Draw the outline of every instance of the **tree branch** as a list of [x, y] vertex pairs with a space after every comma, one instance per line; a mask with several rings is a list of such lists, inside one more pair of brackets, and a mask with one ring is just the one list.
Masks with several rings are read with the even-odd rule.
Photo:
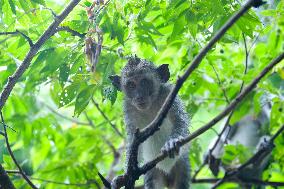
[[[112, 188], [119, 188], [123, 186], [127, 189], [134, 188], [135, 181], [139, 178], [140, 175], [145, 174], [149, 170], [153, 168], [159, 162], [163, 160], [166, 156], [166, 154], [161, 154], [156, 158], [150, 162], [146, 163], [145, 165], [138, 169], [138, 163], [137, 159], [138, 153], [138, 149], [139, 145], [152, 135], [157, 131], [158, 131], [172, 104], [179, 90], [182, 86], [185, 81], [193, 71], [197, 68], [201, 61], [207, 53], [213, 46], [225, 33], [239, 18], [253, 6], [258, 6], [264, 3], [260, 0], [249, 0], [240, 10], [229, 19], [226, 23], [213, 37], [209, 42], [199, 53], [193, 60], [192, 63], [183, 75], [177, 79], [176, 85], [172, 89], [158, 113], [154, 120], [144, 129], [140, 133], [139, 129], [135, 132], [134, 137], [130, 145], [128, 154], [130, 154], [129, 158], [128, 165], [126, 165], [126, 174], [116, 177], [112, 182]], [[242, 93], [242, 95], [237, 97], [225, 110], [214, 119], [206, 125], [195, 132], [181, 142], [181, 145], [183, 145], [206, 131], [219, 121], [231, 111], [246, 95], [249, 92], [254, 88], [256, 83], [260, 80], [261, 76], [257, 81], [250, 86], [247, 90], [243, 90], [247, 93]], [[265, 70], [263, 75], [269, 71], [274, 65], [274, 64]], [[284, 54], [283, 52], [282, 56], [278, 57], [278, 62], [283, 58]]]
[[117, 129], [117, 128], [110, 120], [105, 114], [102, 110], [97, 102], [92, 98], [91, 100], [92, 102], [100, 113], [109, 124], [121, 138], [124, 138], [123, 134]]
[[[273, 60], [272, 60], [270, 64], [266, 66], [258, 76], [234, 99], [223, 111], [208, 123], [194, 132], [189, 136], [185, 138], [182, 140], [180, 145], [184, 145], [205, 132], [206, 131], [212, 127], [229, 113], [250, 93], [261, 79], [277, 64], [284, 58], [284, 52], [281, 54]], [[159, 156], [150, 162], [144, 165], [141, 169], [143, 173], [152, 168], [160, 161], [164, 159], [166, 156], [166, 154], [160, 154]]]
[[0, 188], [7, 189], [15, 189], [15, 187], [7, 174], [7, 170], [6, 172], [5, 170], [0, 163]]
[[274, 141], [284, 130], [284, 125], [282, 125], [278, 131], [271, 137], [270, 141], [274, 142]]
[[216, 188], [226, 181], [226, 180], [231, 178], [236, 175], [245, 168], [249, 165], [259, 161], [260, 159], [266, 157], [270, 152], [271, 154], [272, 149], [275, 147], [273, 143], [277, 136], [278, 137], [284, 130], [284, 126], [283, 124], [280, 128], [270, 139], [267, 146], [265, 146], [258, 151], [248, 160], [243, 164], [236, 169], [236, 170], [226, 172], [224, 177], [217, 182], [212, 188], [214, 189]]
[[84, 38], [86, 34], [87, 33], [84, 33], [82, 34], [77, 31], [74, 30], [67, 26], [59, 26], [58, 28], [57, 26], [56, 32], [63, 31], [69, 32], [70, 33], [74, 36], [79, 36], [77, 37]]
[[[222, 136], [227, 129], [229, 126], [230, 128], [230, 121], [234, 113], [235, 109], [233, 109], [230, 113], [227, 119], [225, 124], [224, 125], [222, 130], [218, 135], [218, 137], [213, 146], [209, 151], [208, 158], [208, 164], [210, 164], [210, 160], [212, 157], [212, 152], [214, 151], [218, 144], [221, 139]], [[245, 55], [245, 64], [244, 75], [246, 75], [248, 67], [248, 61], [249, 53], [250, 53], [247, 48], [247, 44], [246, 39], [244, 33], [242, 33], [243, 41], [244, 39]], [[239, 94], [242, 92], [244, 85], [244, 81], [242, 81], [238, 95]], [[202, 166], [203, 167], [205, 163], [203, 163]], [[197, 171], [196, 176], [198, 173]], [[199, 171], [201, 170], [200, 168]], [[252, 45], [253, 47], [253, 44]], [[227, 136], [226, 137], [227, 139]]]
[[[100, 187], [99, 183], [95, 180], [91, 180], [91, 179], [86, 181], [85, 183], [69, 183], [57, 181], [46, 179], [32, 177], [28, 177], [32, 180], [36, 180], [41, 181], [45, 183], [50, 183], [59, 185], [72, 186], [88, 186], [94, 184], [95, 184], [98, 189], [100, 189]], [[7, 170], [6, 172], [9, 174], [20, 174], [20, 172], [16, 170]]]
[[[284, 186], [284, 182], [267, 181], [260, 180], [256, 179], [250, 179], [242, 181], [239, 180], [229, 179], [228, 182], [242, 183], [258, 185], [269, 186], [273, 186], [275, 187], [280, 186]], [[219, 181], [221, 179], [215, 178], [200, 178], [202, 179], [198, 179], [192, 180], [192, 183], [215, 183]]]
[[209, 42], [198, 54], [193, 60], [191, 65], [190, 66], [182, 76], [178, 78], [176, 84], [172, 90], [171, 91], [166, 100], [155, 119], [141, 132], [146, 134], [140, 134], [146, 136], [142, 139], [149, 137], [146, 133], [152, 133], [159, 128], [169, 109], [177, 94], [179, 90], [182, 86], [185, 81], [189, 76], [199, 65], [207, 53], [213, 46], [225, 33], [236, 21], [256, 3], [261, 3], [257, 0], [249, 0], [236, 14], [232, 16], [220, 30], [213, 37]]
[[60, 117], [71, 122], [75, 123], [79, 125], [86, 125], [93, 126], [88, 122], [82, 122], [76, 119], [71, 118], [62, 114], [61, 114], [55, 110], [50, 106], [47, 104], [43, 102], [41, 102], [43, 105], [47, 107], [47, 109], [48, 109], [55, 114]]
[[1, 110], [0, 112], [1, 120], [3, 125], [4, 135], [7, 148], [8, 151], [14, 163], [18, 169], [20, 173], [22, 176], [26, 181], [33, 189], [37, 189], [37, 188], [26, 175], [17, 161], [13, 153], [10, 145], [9, 140], [7, 133], [6, 126], [2, 112]]
[[227, 104], [231, 103], [230, 102], [229, 97], [228, 99], [227, 93], [223, 85], [222, 84], [221, 80], [218, 73], [213, 64], [214, 63], [209, 62], [211, 63], [209, 63], [213, 70], [216, 76], [218, 83], [218, 84], [221, 89], [223, 93], [224, 98], [225, 97]]
[[18, 30], [17, 30], [13, 32], [0, 32], [0, 35], [15, 35], [19, 34], [25, 38], [28, 42], [31, 48], [33, 45], [34, 45], [30, 37], [25, 34], [22, 32]]
[[7, 100], [17, 81], [23, 74], [29, 66], [30, 65], [32, 60], [38, 51], [45, 42], [55, 33], [56, 29], [59, 25], [67, 16], [79, 2], [81, 0], [72, 0], [62, 12], [60, 15], [55, 18], [53, 22], [42, 35], [37, 41], [34, 45], [30, 38], [21, 32], [17, 30], [16, 33], [7, 32], [1, 34], [14, 34], [18, 33], [22, 35], [29, 43], [31, 48], [24, 59], [22, 63], [16, 70], [13, 74], [13, 75], [8, 77], [8, 81], [4, 88], [3, 89], [0, 96], [0, 112], [4, 130], [4, 135], [8, 151], [13, 161], [17, 167], [22, 176], [26, 181], [32, 188], [37, 189], [37, 188], [30, 180], [25, 174], [20, 166], [17, 161], [11, 149], [6, 129], [6, 127], [2, 113], [3, 106], [4, 106]]
[[67, 16], [80, 1], [81, 0], [72, 0], [62, 12], [61, 14], [56, 17], [52, 23], [37, 41], [30, 49], [23, 61], [21, 65], [17, 68], [13, 75], [8, 77], [8, 81], [6, 85], [1, 93], [0, 98], [0, 110], [2, 110], [4, 105], [6, 102], [10, 94], [19, 78], [20, 78], [29, 66], [30, 65], [32, 60], [38, 51], [41, 47], [56, 31], [59, 25]]

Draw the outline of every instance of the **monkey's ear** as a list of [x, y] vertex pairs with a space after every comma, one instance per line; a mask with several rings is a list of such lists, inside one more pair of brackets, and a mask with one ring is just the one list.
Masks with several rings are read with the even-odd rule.
[[121, 77], [117, 75], [113, 75], [109, 76], [109, 78], [110, 79], [112, 84], [117, 88], [117, 90], [121, 91]]
[[162, 82], [166, 83], [169, 79], [170, 78], [170, 74], [168, 66], [168, 64], [163, 64], [161, 65], [156, 69], [162, 81]]

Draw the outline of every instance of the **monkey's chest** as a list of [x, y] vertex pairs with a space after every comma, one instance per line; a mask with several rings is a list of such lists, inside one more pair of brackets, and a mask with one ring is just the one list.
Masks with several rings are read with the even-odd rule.
[[[166, 118], [161, 126], [159, 131], [158, 131], [153, 135], [146, 140], [141, 146], [142, 150], [142, 154], [141, 154], [144, 161], [145, 162], [151, 161], [152, 160], [160, 153], [161, 149], [165, 144], [167, 140], [169, 140], [170, 135], [172, 131], [173, 126], [169, 119], [167, 118]], [[162, 170], [168, 173], [176, 161], [173, 159], [166, 158], [166, 159], [159, 163], [158, 163], [157, 167]]]

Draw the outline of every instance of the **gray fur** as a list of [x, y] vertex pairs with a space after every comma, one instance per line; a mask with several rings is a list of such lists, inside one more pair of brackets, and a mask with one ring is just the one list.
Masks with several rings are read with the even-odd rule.
[[[148, 162], [155, 158], [161, 151], [161, 149], [171, 157], [159, 162], [155, 168], [145, 174], [145, 189], [161, 189], [165, 186], [176, 189], [185, 189], [189, 188], [190, 170], [188, 155], [189, 146], [184, 146], [179, 149], [176, 144], [181, 138], [187, 136], [188, 134], [189, 119], [180, 98], [177, 96], [167, 116], [164, 120], [159, 130], [154, 135], [149, 137], [139, 148], [139, 152], [138, 156], [139, 162]], [[164, 65], [161, 69], [165, 75], [161, 74], [157, 68], [150, 62], [135, 57], [130, 59], [127, 65], [123, 68], [120, 82], [122, 91], [125, 95], [124, 100], [124, 113], [127, 135], [127, 144], [129, 144], [137, 127], [138, 128], [143, 129], [154, 119], [170, 91], [172, 86], [166, 82], [169, 76], [168, 74], [167, 66]], [[141, 87], [139, 82], [145, 77], [153, 82], [145, 88]], [[127, 84], [130, 80], [138, 84], [134, 87], [131, 85], [132, 92], [127, 88]], [[152, 86], [153, 90], [146, 88]], [[139, 106], [140, 100], [143, 105]], [[127, 155], [127, 162], [128, 160], [128, 154]]]

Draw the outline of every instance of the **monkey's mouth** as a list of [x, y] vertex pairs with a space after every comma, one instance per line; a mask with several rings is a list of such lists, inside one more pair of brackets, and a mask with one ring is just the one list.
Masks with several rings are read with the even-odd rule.
[[137, 101], [136, 106], [139, 110], [144, 110], [148, 108], [148, 106], [147, 102], [138, 102]]

